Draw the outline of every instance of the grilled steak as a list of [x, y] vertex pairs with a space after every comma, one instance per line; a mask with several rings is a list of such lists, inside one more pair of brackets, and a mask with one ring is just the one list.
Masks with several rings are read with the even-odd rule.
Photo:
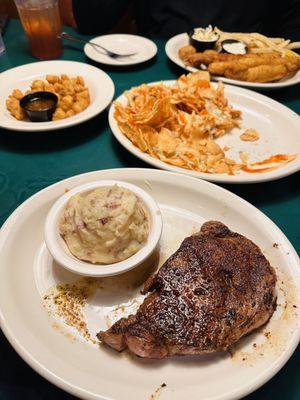
[[276, 279], [275, 272], [259, 248], [252, 241], [237, 233], [231, 232], [222, 222], [210, 221], [203, 224], [201, 229], [198, 233], [184, 239], [180, 247], [163, 265], [158, 271], [145, 282], [143, 293], [149, 293], [135, 315], [120, 319], [108, 330], [97, 335], [102, 342], [119, 351], [127, 348], [139, 356], [149, 358], [162, 358], [172, 355], [202, 354], [225, 350], [242, 337], [267, 322], [273, 313], [276, 304], [275, 287]]

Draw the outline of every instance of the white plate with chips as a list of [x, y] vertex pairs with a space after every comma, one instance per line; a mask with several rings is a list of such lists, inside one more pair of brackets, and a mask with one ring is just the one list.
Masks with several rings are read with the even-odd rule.
[[[143, 399], [180, 400], [184, 398], [212, 400], [229, 400], [238, 399], [252, 392], [275, 375], [291, 356], [299, 341], [300, 283], [300, 270], [299, 259], [293, 247], [275, 224], [257, 209], [244, 200], [224, 189], [203, 180], [159, 170], [129, 168], [98, 171], [72, 177], [57, 183], [37, 193], [22, 204], [9, 218], [0, 231], [0, 321], [2, 330], [19, 355], [37, 372], [52, 383], [82, 399], [95, 400], [139, 400]], [[240, 340], [232, 355], [225, 353], [199, 357], [174, 357], [163, 360], [153, 360], [141, 359], [100, 346], [95, 337], [96, 332], [105, 329], [116, 320], [135, 310], [140, 300], [140, 286], [144, 281], [147, 268], [159, 265], [175, 251], [184, 238], [199, 229], [203, 222], [211, 219], [223, 221], [231, 229], [246, 236], [258, 245], [276, 270], [277, 282], [278, 306], [268, 324]], [[43, 233], [46, 216], [53, 203], [68, 189], [102, 179], [127, 181], [145, 190], [156, 200], [162, 212], [164, 226], [159, 254], [149, 264], [123, 275], [102, 279], [98, 288], [81, 308], [70, 291], [70, 296], [59, 296], [57, 304], [66, 304], [67, 315], [73, 316], [67, 326], [64, 312], [62, 318], [49, 307], [53, 284], [76, 284], [80, 278], [56, 264], [49, 254], [43, 242]], [[87, 325], [87, 334], [82, 319]]]
[[[300, 81], [300, 69], [296, 74], [291, 77], [276, 82], [264, 83], [260, 83], [241, 81], [212, 75], [212, 80], [220, 80], [224, 82], [229, 84], [252, 88], [261, 89], [277, 89], [298, 84]], [[179, 49], [189, 44], [189, 38], [187, 33], [183, 33], [177, 35], [173, 37], [168, 40], [165, 46], [165, 51], [169, 59], [179, 66], [188, 71], [193, 72], [199, 70], [190, 66], [186, 66], [180, 58], [178, 54]]]
[[125, 54], [136, 53], [127, 57], [112, 58], [108, 56], [105, 51], [89, 44], [84, 45], [84, 51], [87, 57], [97, 62], [104, 64], [115, 66], [128, 66], [146, 62], [155, 56], [157, 52], [157, 47], [155, 43], [149, 39], [138, 35], [124, 34], [110, 34], [96, 37], [91, 40], [91, 42], [102, 46], [118, 54]]
[[[239, 171], [234, 175], [198, 172], [169, 164], [151, 156], [138, 148], [122, 133], [114, 116], [114, 102], [109, 110], [109, 124], [114, 136], [123, 147], [140, 159], [157, 168], [181, 173], [215, 182], [226, 183], [254, 183], [275, 180], [292, 174], [300, 170], [300, 143], [299, 139], [300, 125], [300, 119], [297, 114], [285, 106], [261, 94], [239, 87], [225, 85], [225, 95], [233, 108], [242, 111], [242, 122], [240, 128], [235, 128], [229, 133], [215, 140], [223, 148], [228, 146], [229, 150], [224, 154], [237, 162], [241, 162], [240, 153], [248, 155], [249, 164], [259, 162], [277, 154], [288, 154], [295, 155], [295, 159], [269, 172], [249, 172]], [[260, 139], [255, 142], [245, 142], [240, 139], [240, 134], [249, 128], [253, 128], [259, 133]], [[115, 99], [123, 105], [127, 105], [127, 99], [124, 94]], [[169, 86], [173, 85], [176, 81], [164, 81], [163, 83]], [[148, 85], [153, 85], [161, 82], [153, 82]], [[274, 164], [264, 165], [267, 167]]]
[[[69, 61], [43, 61], [24, 65], [8, 70], [0, 74], [0, 90], [1, 94], [0, 101], [0, 127], [11, 130], [31, 132], [57, 130], [77, 125], [94, 117], [108, 107], [114, 97], [114, 84], [110, 77], [103, 71], [97, 68], [84, 63]], [[91, 101], [88, 107], [81, 112], [71, 117], [59, 120], [46, 122], [31, 122], [26, 120], [20, 121], [14, 118], [6, 108], [6, 100], [14, 89], [19, 89], [24, 92], [29, 89], [32, 82], [37, 79], [45, 80], [47, 74], [52, 75], [58, 75], [65, 74], [71, 77], [82, 76], [86, 86], [89, 90]]]

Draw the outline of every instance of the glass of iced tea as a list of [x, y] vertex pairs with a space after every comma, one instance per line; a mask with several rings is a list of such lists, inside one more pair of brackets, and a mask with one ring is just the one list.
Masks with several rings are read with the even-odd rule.
[[61, 24], [58, 4], [58, 0], [15, 0], [16, 5], [18, 10], [23, 27], [27, 35], [32, 55], [42, 60], [58, 58], [62, 52], [62, 44], [61, 39], [59, 36], [61, 32]]

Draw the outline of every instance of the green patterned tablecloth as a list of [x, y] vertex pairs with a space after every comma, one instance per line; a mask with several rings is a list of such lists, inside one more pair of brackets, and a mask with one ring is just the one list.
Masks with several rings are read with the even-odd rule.
[[[0, 130], [0, 226], [14, 209], [31, 195], [53, 183], [76, 174], [95, 170], [122, 167], [149, 167], [121, 147], [113, 138], [108, 125], [106, 111], [99, 116], [76, 127], [60, 131], [31, 134]], [[295, 247], [300, 253], [300, 172], [292, 176], [275, 182], [251, 185], [223, 185], [228, 189], [249, 201], [271, 218], [283, 231]], [[24, 363], [0, 332], [0, 400], [16, 399], [25, 400], [47, 400], [72, 399], [73, 397], [63, 392], [39, 376]], [[141, 83], [176, 78], [183, 71], [168, 61], [164, 51], [164, 41], [157, 39], [158, 51], [157, 57], [146, 64], [130, 68], [117, 68], [102, 67], [111, 77], [115, 84], [117, 96], [130, 87]], [[299, 347], [283, 369], [269, 382], [246, 399], [250, 400], [300, 400], [300, 351]], [[0, 58], [0, 72], [24, 64], [36, 61], [29, 53], [25, 37], [19, 21], [11, 20], [4, 36], [7, 53]], [[300, 85], [293, 87], [265, 93], [300, 114]], [[68, 44], [65, 47], [62, 59], [93, 63], [86, 58], [80, 47]]]

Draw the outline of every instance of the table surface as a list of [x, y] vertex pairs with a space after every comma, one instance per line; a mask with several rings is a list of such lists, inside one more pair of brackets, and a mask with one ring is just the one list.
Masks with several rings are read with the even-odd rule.
[[[0, 226], [16, 207], [33, 194], [49, 185], [67, 177], [94, 170], [124, 167], [150, 167], [130, 154], [117, 143], [110, 131], [107, 119], [107, 111], [95, 118], [79, 126], [56, 132], [31, 134], [0, 130]], [[298, 173], [275, 182], [247, 185], [222, 185], [226, 188], [252, 203], [273, 220], [283, 231], [295, 247], [299, 255], [300, 249], [300, 173]], [[74, 399], [74, 397], [60, 390], [35, 373], [17, 354], [0, 331], [0, 399], [32, 399], [56, 400], [61, 399]], [[117, 68], [101, 66], [111, 77], [115, 84], [117, 96], [130, 87], [145, 82], [177, 78], [183, 71], [168, 60], [164, 53], [164, 40], [156, 40], [158, 51], [156, 58], [142, 65], [129, 68]], [[291, 359], [275, 377], [260, 389], [248, 396], [246, 400], [275, 400], [279, 399], [300, 400], [299, 368], [300, 364], [300, 348], [298, 348]], [[37, 61], [29, 53], [26, 39], [19, 21], [11, 20], [4, 35], [4, 40], [7, 50], [5, 55], [0, 58], [0, 72], [24, 64]], [[300, 113], [300, 85], [267, 93], [267, 95]], [[65, 44], [62, 59], [80, 61], [93, 65], [97, 65], [86, 58], [80, 46]], [[71, 29], [64, 28], [71, 33]]]

